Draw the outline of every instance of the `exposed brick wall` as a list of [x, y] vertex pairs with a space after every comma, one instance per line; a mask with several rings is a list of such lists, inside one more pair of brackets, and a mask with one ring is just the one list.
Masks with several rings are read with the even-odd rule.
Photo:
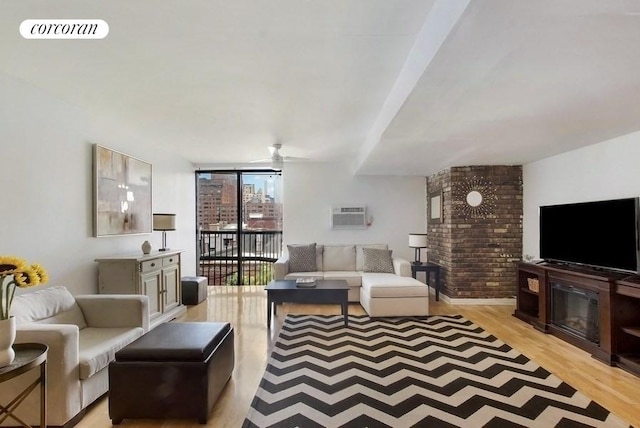
[[[451, 298], [495, 298], [514, 297], [516, 288], [516, 271], [514, 261], [520, 260], [522, 255], [522, 168], [518, 166], [472, 166], [450, 168], [427, 178], [427, 194], [431, 195], [439, 190], [443, 190], [443, 223], [428, 223], [428, 260], [442, 265], [441, 290]], [[482, 205], [474, 208], [466, 203], [466, 194], [472, 190], [479, 190], [483, 197]], [[427, 206], [431, 202], [428, 195]]]
[[[446, 286], [449, 282], [449, 275], [452, 266], [451, 239], [451, 232], [450, 221], [452, 209], [451, 186], [451, 170], [447, 169], [427, 178], [427, 257], [428, 261], [439, 264], [441, 267], [440, 282], [441, 286], [441, 292], [446, 290]], [[443, 223], [434, 223], [429, 221], [430, 203], [430, 195], [440, 191], [443, 192], [442, 202], [443, 206]]]

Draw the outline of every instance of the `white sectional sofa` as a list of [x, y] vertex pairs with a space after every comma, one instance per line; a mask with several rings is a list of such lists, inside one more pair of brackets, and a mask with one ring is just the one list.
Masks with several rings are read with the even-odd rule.
[[[16, 343], [42, 343], [48, 345], [47, 372], [47, 426], [73, 426], [82, 416], [87, 406], [108, 391], [108, 366], [115, 353], [149, 330], [149, 304], [147, 296], [135, 295], [93, 295], [73, 296], [64, 286], [54, 286], [15, 297], [10, 313], [16, 318]], [[5, 404], [35, 378], [37, 370], [3, 383], [0, 389], [0, 402]], [[39, 394], [33, 392], [18, 408], [16, 412], [29, 425], [39, 425]]]
[[[411, 277], [411, 266], [407, 260], [392, 257], [389, 263], [381, 268], [376, 259], [372, 264], [373, 256], [389, 250], [386, 244], [315, 245], [315, 269], [311, 270], [300, 269], [300, 263], [292, 263], [291, 256], [292, 250], [296, 255], [297, 247], [307, 247], [314, 244], [288, 246], [289, 254], [285, 255], [274, 263], [273, 279], [295, 279], [303, 277], [313, 277], [321, 279], [345, 279], [349, 286], [349, 301], [360, 303], [371, 317], [393, 316], [419, 316], [428, 315], [429, 293], [427, 285]], [[292, 265], [297, 265], [299, 269], [292, 269]]]

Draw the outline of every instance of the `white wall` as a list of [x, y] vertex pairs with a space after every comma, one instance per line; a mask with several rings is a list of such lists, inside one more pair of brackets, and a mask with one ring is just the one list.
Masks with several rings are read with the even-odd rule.
[[625, 136], [528, 164], [523, 166], [523, 207], [524, 211], [523, 226], [523, 254], [539, 257], [539, 241], [538, 207], [545, 205], [635, 197], [640, 195], [640, 131]]
[[149, 240], [155, 248], [160, 248], [161, 232], [141, 235], [93, 238], [92, 145], [96, 143], [152, 163], [153, 167], [153, 210], [157, 212], [175, 212], [177, 216], [177, 231], [168, 233], [168, 243], [171, 248], [183, 248], [183, 275], [195, 275], [195, 189], [192, 165], [151, 148], [149, 141], [130, 130], [125, 130], [115, 121], [95, 115], [53, 97], [14, 78], [0, 74], [0, 255], [13, 255], [24, 258], [31, 263], [40, 263], [50, 274], [49, 285], [65, 285], [75, 294], [97, 292], [97, 268], [94, 258], [120, 254], [141, 253], [140, 246], [144, 240]]
[[[353, 176], [347, 164], [333, 163], [287, 163], [283, 171], [284, 235], [284, 244], [307, 243], [316, 242], [320, 244], [365, 243], [387, 243], [395, 256], [413, 260], [413, 250], [408, 247], [408, 234], [412, 232], [425, 232], [426, 195], [426, 177], [368, 176]], [[367, 206], [368, 213], [373, 219], [372, 225], [364, 230], [332, 230], [330, 226], [330, 209], [333, 204], [361, 204]]]

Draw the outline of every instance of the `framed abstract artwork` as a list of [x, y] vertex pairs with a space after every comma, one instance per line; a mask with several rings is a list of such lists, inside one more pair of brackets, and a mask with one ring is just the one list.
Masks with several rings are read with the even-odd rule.
[[116, 151], [94, 144], [93, 151], [94, 199], [94, 236], [98, 237], [133, 234], [152, 233], [152, 168], [151, 164]]
[[443, 194], [442, 190], [437, 192], [433, 193], [429, 196], [429, 204], [428, 202], [429, 210], [429, 214], [428, 223], [443, 223]]

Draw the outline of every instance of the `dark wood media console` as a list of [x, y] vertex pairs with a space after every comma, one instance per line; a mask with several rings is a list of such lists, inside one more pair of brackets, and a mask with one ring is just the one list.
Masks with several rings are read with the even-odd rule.
[[[521, 262], [518, 265], [517, 277], [518, 283], [517, 296], [517, 304], [514, 316], [526, 322], [530, 323], [536, 328], [546, 333], [548, 324], [547, 309], [549, 305], [547, 301], [546, 285], [546, 278], [547, 272], [544, 266]], [[529, 283], [532, 280], [537, 281], [538, 287], [538, 291], [530, 288]]]
[[640, 376], [640, 276], [624, 274], [568, 265], [560, 265], [544, 263], [538, 264], [518, 262], [518, 278], [517, 305], [514, 316], [533, 325], [536, 329], [553, 335], [591, 353], [593, 357], [611, 365], [616, 365]]
[[616, 340], [616, 347], [617, 365], [622, 368], [635, 374], [640, 375], [640, 276], [632, 276], [619, 281], [617, 283], [615, 300], [612, 306], [615, 312], [615, 316], [618, 323], [619, 329]]

